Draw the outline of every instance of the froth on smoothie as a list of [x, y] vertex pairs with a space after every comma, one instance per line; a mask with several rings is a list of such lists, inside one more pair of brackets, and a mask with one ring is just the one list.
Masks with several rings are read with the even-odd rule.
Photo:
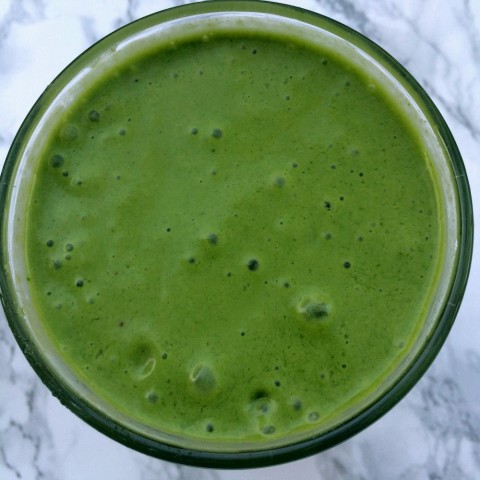
[[51, 133], [36, 154], [38, 162], [29, 200], [24, 243], [30, 292], [42, 324], [65, 363], [102, 401], [139, 423], [175, 436], [235, 444], [250, 444], [322, 431], [338, 423], [349, 409], [373, 395], [379, 385], [402, 363], [418, 333], [435, 284], [442, 249], [440, 212], [426, 145], [391, 90], [336, 50], [277, 32], [237, 28], [187, 34], [184, 39], [136, 50], [127, 63], [106, 70], [70, 101], [69, 106], [52, 120]]

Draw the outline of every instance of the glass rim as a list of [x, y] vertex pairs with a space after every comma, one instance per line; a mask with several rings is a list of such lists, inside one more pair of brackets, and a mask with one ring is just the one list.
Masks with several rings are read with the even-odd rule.
[[272, 14], [295, 19], [325, 30], [329, 26], [342, 33], [342, 37], [381, 63], [389, 67], [403, 84], [407, 84], [415, 93], [429, 114], [429, 122], [434, 125], [444, 146], [453, 172], [454, 188], [457, 197], [459, 230], [458, 261], [450, 284], [449, 293], [431, 336], [406, 371], [389, 389], [360, 412], [343, 423], [319, 435], [287, 445], [274, 448], [231, 453], [194, 450], [156, 441], [119, 425], [69, 391], [55, 375], [43, 363], [23, 326], [16, 309], [15, 296], [9, 277], [6, 249], [0, 247], [0, 295], [6, 317], [15, 338], [30, 364], [43, 382], [58, 399], [75, 414], [91, 426], [115, 440], [135, 450], [166, 460], [189, 465], [216, 468], [250, 468], [273, 465], [302, 458], [332, 447], [356, 434], [378, 419], [402, 399], [422, 376], [433, 361], [444, 342], [453, 324], [465, 291], [471, 264], [473, 245], [473, 209], [469, 185], [464, 164], [455, 141], [443, 117], [427, 93], [405, 68], [381, 47], [364, 35], [341, 23], [323, 15], [295, 6], [257, 0], [218, 0], [213, 2], [202, 2], [178, 6], [152, 14], [134, 21], [114, 31], [94, 44], [77, 57], [58, 75], [37, 100], [20, 127], [8, 153], [0, 179], [0, 203], [3, 211], [0, 217], [0, 232], [4, 248], [8, 227], [6, 207], [21, 149], [39, 112], [44, 113], [43, 107], [56, 98], [56, 92], [63, 88], [68, 78], [89, 52], [102, 52], [105, 44], [143, 30], [150, 25], [162, 24], [180, 18], [206, 13], [256, 12], [266, 14]]

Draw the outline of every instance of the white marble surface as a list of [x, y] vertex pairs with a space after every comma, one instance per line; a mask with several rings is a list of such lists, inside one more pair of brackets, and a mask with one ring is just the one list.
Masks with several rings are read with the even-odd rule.
[[[469, 285], [455, 325], [442, 351], [426, 375], [402, 402], [373, 426], [340, 446], [307, 459], [276, 467], [245, 471], [204, 470], [174, 465], [145, 456], [117, 444], [83, 423], [60, 404], [38, 380], [14, 341], [4, 318], [0, 313], [0, 480], [181, 480], [289, 479], [408, 480], [480, 480], [480, 294], [480, 256], [476, 248]], [[480, 44], [480, 2], [476, 0], [386, 0], [292, 0], [288, 2], [328, 15], [365, 33], [400, 60], [426, 89], [441, 110], [457, 141], [469, 174], [476, 213], [476, 224], [480, 225]], [[185, 2], [164, 0], [0, 0], [0, 158], [2, 163], [17, 130], [32, 104], [58, 72], [94, 41], [127, 22], [155, 11]]]

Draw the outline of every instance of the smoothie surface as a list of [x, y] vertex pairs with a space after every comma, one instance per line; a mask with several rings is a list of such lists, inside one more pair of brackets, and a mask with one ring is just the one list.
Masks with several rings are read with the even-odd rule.
[[25, 244], [30, 288], [43, 324], [65, 362], [103, 400], [140, 423], [176, 435], [230, 442], [257, 442], [330, 426], [358, 401], [368, 397], [402, 361], [420, 329], [435, 278], [441, 249], [439, 212], [425, 145], [383, 88], [338, 55], [270, 34], [234, 33], [208, 36], [140, 53], [126, 66], [107, 74], [78, 98], [63, 117], [57, 118], [54, 132], [42, 150], [30, 199]]

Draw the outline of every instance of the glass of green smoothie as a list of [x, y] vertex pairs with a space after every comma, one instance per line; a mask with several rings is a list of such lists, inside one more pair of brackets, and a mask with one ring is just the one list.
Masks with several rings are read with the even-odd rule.
[[59, 400], [93, 427], [129, 447], [166, 460], [207, 467], [234, 468], [265, 466], [300, 458], [334, 446], [374, 422], [404, 396], [427, 369], [442, 346], [457, 313], [467, 280], [472, 250], [472, 209], [465, 169], [451, 133], [428, 95], [394, 59], [367, 38], [334, 20], [300, 9], [266, 2], [222, 1], [193, 4], [164, 11], [131, 23], [98, 42], [70, 64], [46, 89], [26, 118], [13, 143], [1, 177], [1, 298], [10, 327], [32, 367]]

